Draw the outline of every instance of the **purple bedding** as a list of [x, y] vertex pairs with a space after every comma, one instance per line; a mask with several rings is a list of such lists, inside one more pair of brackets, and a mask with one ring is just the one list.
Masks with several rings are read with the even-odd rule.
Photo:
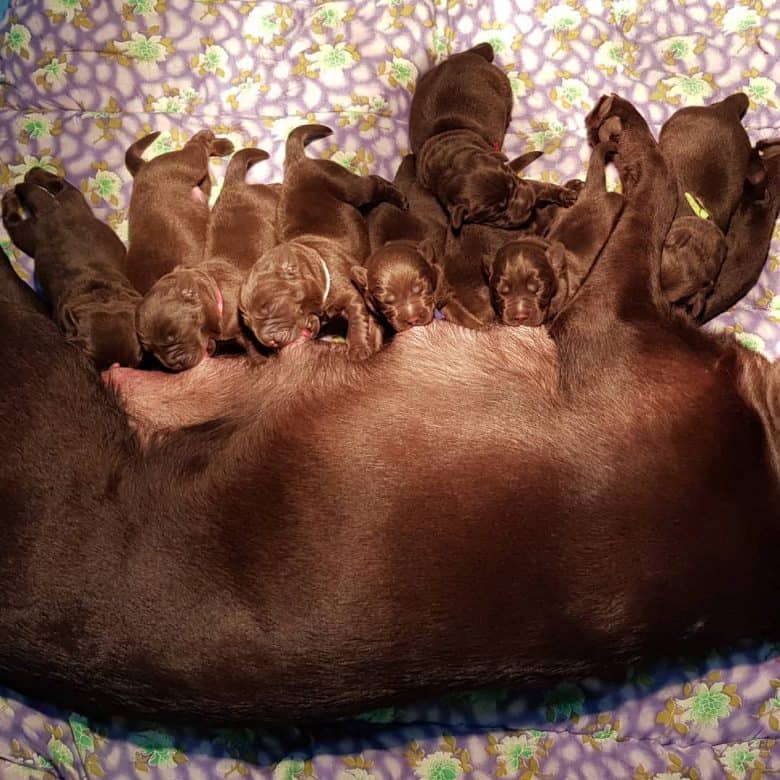
[[[256, 2], [237, 0], [45, 0], [36, 3], [14, 0], [0, 27], [0, 184], [5, 190], [35, 164], [66, 173], [125, 239], [130, 178], [122, 163], [125, 148], [146, 131], [163, 130], [151, 153], [164, 153], [206, 125], [230, 137], [238, 147], [257, 144], [272, 153], [271, 161], [256, 168], [259, 180], [279, 180], [283, 141], [292, 126], [313, 120], [333, 126], [336, 134], [311, 148], [351, 168], [390, 176], [407, 145], [406, 118], [416, 74], [447, 53], [488, 39], [509, 75], [518, 101], [505, 148], [512, 155], [539, 148], [546, 153], [527, 174], [560, 182], [584, 172], [583, 116], [599, 95], [613, 90], [633, 99], [656, 130], [678, 106], [712, 101], [739, 89], [748, 93], [752, 105], [745, 122], [752, 139], [780, 135], [777, 88], [780, 17], [772, 3], [647, 0], [449, 0], [345, 2]], [[449, 780], [498, 777], [537, 778], [755, 778], [780, 774], [780, 664], [776, 647], [760, 646], [694, 663], [678, 663], [630, 673], [623, 686], [578, 680], [535, 693], [468, 696], [402, 710], [387, 710], [324, 732], [194, 734], [121, 721], [97, 723], [0, 690], [0, 777], [228, 777]], [[745, 345], [775, 358], [780, 352], [780, 235], [757, 287], [713, 326], [733, 330]], [[33, 265], [0, 237], [22, 275], [30, 281]], [[213, 161], [217, 196], [225, 162]], [[728, 572], [711, 571], [701, 576], [728, 577]]]

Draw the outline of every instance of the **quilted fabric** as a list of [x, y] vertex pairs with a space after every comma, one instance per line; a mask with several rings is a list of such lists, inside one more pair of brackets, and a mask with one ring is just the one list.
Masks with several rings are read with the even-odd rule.
[[[0, 29], [0, 188], [12, 185], [34, 164], [66, 173], [125, 239], [130, 178], [123, 165], [124, 150], [140, 135], [162, 129], [151, 154], [175, 148], [205, 125], [231, 138], [237, 146], [258, 145], [273, 155], [255, 170], [259, 181], [279, 180], [285, 134], [297, 124], [317, 120], [336, 132], [310, 149], [353, 169], [391, 176], [407, 143], [406, 121], [416, 75], [449, 53], [488, 39], [516, 94], [514, 119], [504, 147], [510, 155], [543, 148], [529, 175], [560, 182], [585, 172], [584, 114], [601, 93], [615, 91], [635, 101], [656, 130], [677, 107], [715, 100], [740, 89], [752, 100], [746, 123], [752, 140], [780, 135], [777, 88], [780, 23], [777, 4], [764, 6], [760, 0], [485, 0], [372, 0], [365, 2], [189, 0], [13, 0]], [[0, 690], [0, 777], [239, 777], [352, 780], [494, 778], [658, 778], [757, 778], [780, 772], [780, 662], [775, 646], [763, 646], [706, 660], [632, 671], [623, 686], [576, 680], [539, 692], [468, 695], [403, 710], [386, 710], [322, 731], [195, 733], [163, 730], [151, 724], [91, 721]], [[746, 300], [718, 320], [717, 327], [733, 329], [745, 344], [774, 358], [780, 351], [780, 234], [776, 236], [764, 275]], [[16, 268], [29, 280], [33, 268], [29, 259], [15, 253]], [[226, 162], [214, 161], [217, 194]]]

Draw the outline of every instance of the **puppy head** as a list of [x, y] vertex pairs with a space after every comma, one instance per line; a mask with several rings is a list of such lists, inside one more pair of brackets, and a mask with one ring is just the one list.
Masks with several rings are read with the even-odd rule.
[[144, 349], [152, 353], [166, 367], [176, 372], [194, 367], [208, 354], [213, 354], [216, 348], [215, 337], [219, 331], [218, 293], [215, 282], [205, 272], [192, 268], [177, 268], [157, 281], [148, 292], [139, 306], [137, 322], [138, 334]]
[[318, 253], [309, 247], [291, 242], [279, 245], [264, 254], [254, 265], [240, 290], [239, 308], [244, 322], [261, 344], [271, 348], [281, 348], [294, 342], [315, 337], [320, 329], [320, 317], [324, 312], [324, 297], [327, 284], [326, 270], [323, 266], [324, 261]]
[[100, 296], [94, 297], [90, 295], [63, 305], [58, 314], [66, 339], [83, 350], [100, 370], [106, 369], [115, 363], [128, 367], [136, 367], [143, 356], [136, 332], [136, 311], [138, 299], [132, 298], [106, 303], [100, 301]]
[[395, 241], [384, 245], [370, 256], [365, 265], [352, 267], [352, 280], [362, 293], [369, 308], [386, 320], [395, 332], [400, 332], [418, 325], [424, 326], [432, 321], [436, 304], [442, 285], [442, 275], [440, 267], [434, 264], [433, 248], [427, 240], [418, 244], [404, 241]]
[[544, 240], [529, 237], [510, 242], [501, 248], [492, 260], [487, 262], [485, 269], [494, 307], [505, 325], [515, 326], [519, 325], [538, 326], [545, 322], [554, 313], [555, 305], [565, 288], [565, 281], [555, 269], [563, 248], [557, 242], [553, 245]]
[[518, 227], [530, 218], [533, 205], [533, 197], [528, 187], [518, 187], [519, 180], [516, 175], [509, 167], [501, 153], [480, 155], [468, 172], [455, 180], [455, 187], [448, 199], [453, 205], [449, 208], [451, 225], [456, 232], [466, 222], [490, 224], [502, 227]]
[[725, 258], [726, 250], [726, 241], [721, 229], [711, 221], [695, 216], [686, 216], [675, 220], [667, 236], [662, 250], [660, 284], [666, 298], [671, 304], [685, 308], [695, 319], [700, 316]]

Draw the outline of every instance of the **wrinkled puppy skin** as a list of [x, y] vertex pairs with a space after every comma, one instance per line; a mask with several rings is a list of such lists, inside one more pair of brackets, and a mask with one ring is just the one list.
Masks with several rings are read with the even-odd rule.
[[277, 231], [280, 243], [255, 263], [241, 289], [240, 308], [242, 320], [264, 347], [275, 349], [316, 336], [324, 319], [343, 318], [347, 320], [347, 354], [350, 359], [361, 360], [381, 349], [382, 329], [369, 312], [361, 295], [351, 282], [351, 268], [364, 262], [370, 250], [366, 221], [358, 209], [387, 201], [403, 209], [407, 208], [407, 199], [395, 186], [378, 176], [357, 176], [333, 161], [306, 158], [304, 150], [309, 141], [330, 135], [333, 131], [322, 125], [308, 125], [293, 130], [287, 138], [284, 179], [279, 200]]
[[545, 183], [520, 180], [516, 174], [541, 153], [534, 152], [512, 162], [500, 151], [510, 119], [513, 99], [509, 80], [504, 72], [492, 64], [494, 53], [490, 44], [483, 43], [467, 51], [453, 55], [418, 78], [411, 106], [409, 125], [411, 149], [417, 159], [417, 176], [420, 183], [433, 192], [449, 213], [452, 227], [457, 230], [466, 222], [486, 223], [506, 227], [518, 227], [528, 222], [537, 203], [548, 202], [570, 205], [576, 200], [576, 190]]
[[180, 266], [158, 280], [144, 298], [138, 310], [138, 334], [144, 349], [153, 354], [168, 370], [177, 371], [191, 369], [205, 357], [214, 354], [219, 342], [235, 342], [244, 345], [238, 312], [239, 291], [245, 276], [236, 266], [223, 260], [216, 259], [203, 262], [195, 268]]
[[[759, 186], [765, 176], [762, 166], [756, 166], [749, 138], [741, 122], [749, 104], [747, 95], [737, 93], [707, 107], [690, 107], [679, 110], [662, 127], [658, 145], [676, 178], [678, 186], [678, 210], [664, 247], [661, 272], [661, 286], [669, 301], [697, 319], [701, 316], [726, 254], [725, 233], [747, 185]], [[696, 198], [710, 216], [697, 214], [685, 194]]]
[[128, 279], [144, 295], [157, 280], [179, 265], [195, 266], [204, 259], [209, 219], [208, 195], [210, 191], [209, 156], [225, 156], [233, 151], [233, 144], [225, 138], [218, 138], [208, 129], [197, 133], [178, 151], [163, 154], [148, 161], [142, 159], [141, 154], [158, 136], [159, 132], [148, 135], [133, 144], [126, 153], [125, 162], [134, 180], [128, 216], [128, 226], [130, 237], [127, 259]]
[[239, 290], [248, 272], [257, 260], [276, 243], [275, 216], [279, 194], [268, 186], [246, 183], [246, 174], [252, 165], [268, 158], [267, 152], [248, 147], [236, 153], [230, 161], [220, 195], [210, 216], [205, 260], [194, 267], [180, 266], [157, 281], [145, 296], [138, 313], [138, 332], [143, 346], [167, 368], [174, 371], [191, 369], [206, 356], [213, 354], [220, 343], [235, 343], [246, 346], [238, 314]]
[[141, 348], [136, 336], [135, 317], [140, 297], [124, 274], [126, 256], [124, 246], [109, 226], [97, 219], [80, 191], [64, 179], [38, 167], [26, 173], [24, 182], [5, 193], [2, 203], [4, 225], [14, 243], [35, 259], [38, 282], [51, 304], [53, 318], [67, 339], [85, 352], [100, 370], [116, 363], [132, 367], [141, 361]]
[[704, 323], [727, 310], [740, 300], [757, 282], [767, 259], [772, 236], [780, 208], [780, 138], [759, 141], [754, 148], [754, 157], [764, 175], [757, 177], [759, 184], [748, 183], [736, 211], [731, 220], [726, 236], [726, 256], [716, 280], [713, 292], [706, 300], [704, 309], [698, 321]]

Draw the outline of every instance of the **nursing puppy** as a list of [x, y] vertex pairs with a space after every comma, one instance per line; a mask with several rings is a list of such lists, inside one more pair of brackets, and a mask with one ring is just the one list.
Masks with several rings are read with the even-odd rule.
[[452, 227], [457, 230], [466, 222], [488, 223], [504, 227], [520, 226], [529, 220], [537, 203], [550, 202], [568, 205], [576, 200], [576, 190], [551, 184], [521, 180], [515, 175], [539, 152], [511, 161], [500, 151], [511, 117], [513, 98], [509, 80], [504, 72], [492, 64], [494, 53], [490, 44], [483, 43], [467, 51], [452, 56], [420, 77], [416, 85], [410, 111], [409, 129], [411, 150], [417, 157], [417, 177], [421, 184], [433, 192], [449, 213]]
[[128, 216], [130, 241], [127, 258], [128, 278], [140, 293], [145, 294], [158, 279], [179, 265], [196, 265], [202, 261], [206, 242], [209, 217], [208, 199], [210, 184], [208, 156], [224, 156], [233, 151], [233, 145], [229, 140], [215, 137], [211, 131], [205, 130], [195, 134], [181, 150], [164, 154], [145, 162], [141, 157], [142, 152], [156, 139], [159, 133], [151, 133], [133, 144], [126, 153], [125, 163], [134, 180]]
[[740, 92], [710, 106], [684, 108], [674, 114], [661, 129], [658, 146], [678, 180], [678, 206], [675, 218], [664, 245], [661, 268], [661, 286], [669, 302], [685, 310], [695, 318], [700, 317], [726, 254], [726, 233], [731, 219], [738, 206], [747, 182], [758, 185], [765, 175], [755, 160], [747, 134], [740, 122], [749, 105], [748, 97]]
[[740, 300], [757, 282], [766, 261], [776, 220], [780, 209], [780, 138], [757, 142], [754, 152], [765, 173], [764, 180], [758, 185], [748, 183], [736, 211], [732, 217], [726, 236], [726, 256], [715, 283], [713, 292], [706, 300], [699, 322], [704, 323], [727, 310]]
[[239, 289], [253, 263], [276, 244], [275, 217], [278, 195], [267, 185], [246, 183], [247, 170], [255, 163], [268, 158], [267, 151], [250, 148], [237, 152], [230, 161], [223, 186], [209, 220], [206, 260], [193, 267], [179, 266], [158, 280], [147, 293], [138, 311], [138, 333], [144, 349], [152, 353], [166, 367], [175, 371], [190, 369], [216, 350], [218, 343], [234, 342], [245, 345], [238, 313]]
[[408, 209], [404, 210], [390, 203], [382, 203], [372, 209], [367, 218], [371, 254], [362, 266], [354, 266], [351, 272], [352, 280], [364, 296], [368, 308], [372, 311], [396, 333], [417, 325], [427, 325], [434, 317], [435, 309], [445, 302], [445, 289], [441, 268], [436, 259], [442, 256], [447, 230], [447, 218], [436, 198], [416, 181], [414, 155], [406, 155], [395, 176], [394, 184], [408, 199]]
[[35, 258], [36, 277], [51, 305], [54, 319], [68, 341], [80, 347], [101, 370], [115, 363], [132, 367], [141, 361], [141, 349], [136, 335], [135, 318], [140, 296], [125, 277], [125, 247], [109, 226], [97, 219], [80, 191], [65, 180], [40, 168], [34, 168], [26, 174], [24, 182], [5, 193], [2, 203], [3, 222], [12, 240], [24, 252]]
[[616, 146], [612, 141], [598, 143], [591, 155], [585, 186], [576, 203], [571, 208], [558, 210], [545, 232], [544, 238], [529, 236], [519, 238], [501, 247], [494, 255], [482, 258], [494, 308], [503, 324], [538, 326], [554, 318], [568, 299], [576, 293], [614, 228], [623, 206], [621, 194], [606, 192], [605, 168], [607, 156], [615, 152]]
[[255, 263], [240, 292], [240, 309], [244, 322], [262, 345], [274, 349], [317, 336], [322, 320], [344, 317], [348, 322], [347, 355], [352, 360], [363, 360], [382, 346], [382, 329], [371, 317], [362, 297], [351, 281], [351, 268], [365, 260], [369, 252], [368, 228], [358, 208], [386, 200], [406, 209], [406, 199], [392, 184], [377, 176], [357, 176], [333, 161], [309, 159], [304, 154], [304, 146], [312, 140], [330, 135], [333, 131], [321, 125], [307, 125], [291, 131], [286, 144], [285, 176], [280, 195], [277, 228], [280, 243]]

